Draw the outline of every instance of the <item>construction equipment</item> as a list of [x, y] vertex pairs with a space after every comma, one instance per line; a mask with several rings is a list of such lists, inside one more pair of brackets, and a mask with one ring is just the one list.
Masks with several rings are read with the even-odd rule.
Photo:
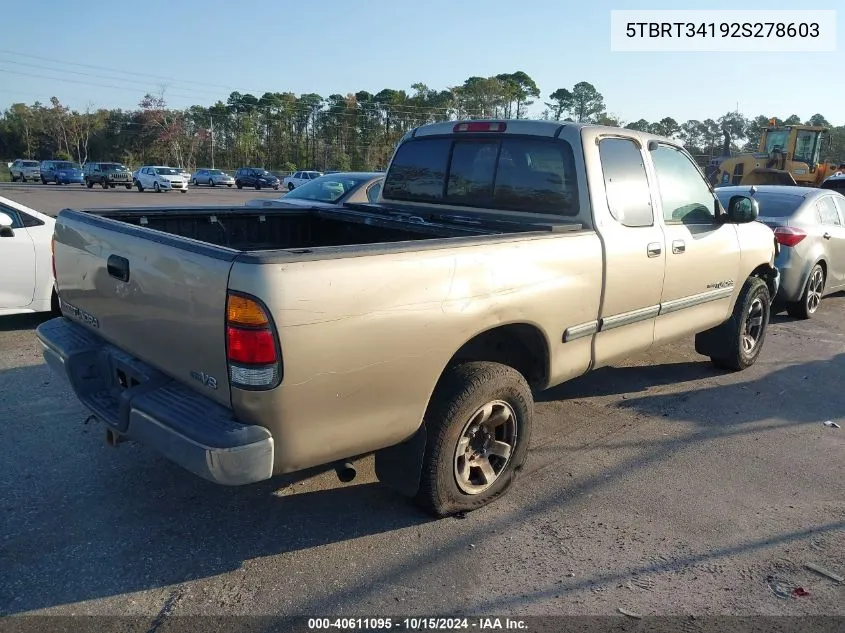
[[[822, 135], [828, 133], [829, 129], [819, 126], [801, 125], [777, 126], [775, 120], [771, 119], [767, 128], [762, 131], [758, 152], [744, 153], [725, 158], [711, 176], [712, 186], [767, 184], [808, 186], [817, 187], [828, 177], [842, 169], [840, 164], [819, 163], [819, 158], [822, 147]], [[828, 143], [832, 139], [828, 134]]]

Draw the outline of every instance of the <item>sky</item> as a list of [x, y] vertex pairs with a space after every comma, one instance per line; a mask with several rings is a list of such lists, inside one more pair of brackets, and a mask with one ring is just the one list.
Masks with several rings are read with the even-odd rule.
[[[841, 79], [845, 56], [845, 26], [837, 25], [837, 53], [613, 52], [610, 45], [610, 12], [614, 9], [797, 9], [801, 3], [778, 0], [746, 0], [740, 8], [735, 1], [709, 0], [699, 3], [547, 0], [414, 0], [322, 0], [315, 3], [257, 0], [240, 3], [230, 0], [121, 2], [100, 14], [95, 5], [54, 0], [7, 3], [3, 10], [3, 36], [0, 40], [0, 111], [15, 102], [47, 102], [53, 96], [75, 109], [110, 107], [135, 108], [143, 93], [163, 90], [169, 106], [210, 105], [235, 90], [259, 96], [265, 92], [316, 93], [324, 96], [390, 88], [410, 90], [418, 81], [438, 90], [462, 84], [466, 78], [523, 70], [536, 81], [542, 96], [529, 111], [539, 114], [552, 91], [588, 80], [604, 97], [608, 112], [628, 122], [642, 118], [652, 121], [668, 116], [678, 120], [715, 118], [737, 109], [747, 116], [808, 117], [821, 112], [832, 124], [845, 125], [845, 83]], [[840, 0], [813, 0], [811, 9], [839, 9], [838, 18], [845, 22], [845, 4]]]

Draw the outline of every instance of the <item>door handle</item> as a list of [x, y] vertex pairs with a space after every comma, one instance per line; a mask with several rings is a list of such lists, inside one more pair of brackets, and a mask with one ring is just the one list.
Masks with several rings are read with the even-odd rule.
[[656, 257], [661, 254], [662, 250], [660, 243], [654, 242], [647, 245], [647, 251], [648, 257]]
[[826, 231], [823, 235], [823, 238], [827, 240], [831, 239], [831, 234], [827, 232]]
[[115, 255], [109, 255], [107, 262], [107, 270], [109, 275], [123, 282], [128, 282], [130, 273], [128, 260], [126, 258]]
[[672, 250], [673, 254], [681, 254], [685, 252], [685, 242], [682, 240], [674, 240], [672, 244]]

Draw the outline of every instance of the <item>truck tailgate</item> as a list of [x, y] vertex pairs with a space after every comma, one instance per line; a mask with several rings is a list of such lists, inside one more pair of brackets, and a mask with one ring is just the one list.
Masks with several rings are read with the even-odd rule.
[[225, 406], [231, 406], [225, 343], [225, 314], [229, 271], [238, 251], [173, 236], [86, 213], [65, 210], [57, 218], [54, 249], [57, 280], [63, 315], [84, 326], [118, 348]]

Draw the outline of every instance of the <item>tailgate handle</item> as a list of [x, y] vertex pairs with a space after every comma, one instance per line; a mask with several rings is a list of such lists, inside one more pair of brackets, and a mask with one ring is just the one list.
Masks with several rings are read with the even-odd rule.
[[110, 255], [107, 261], [107, 266], [108, 274], [113, 277], [124, 282], [128, 282], [129, 278], [129, 263], [127, 259], [123, 257], [115, 255]]

